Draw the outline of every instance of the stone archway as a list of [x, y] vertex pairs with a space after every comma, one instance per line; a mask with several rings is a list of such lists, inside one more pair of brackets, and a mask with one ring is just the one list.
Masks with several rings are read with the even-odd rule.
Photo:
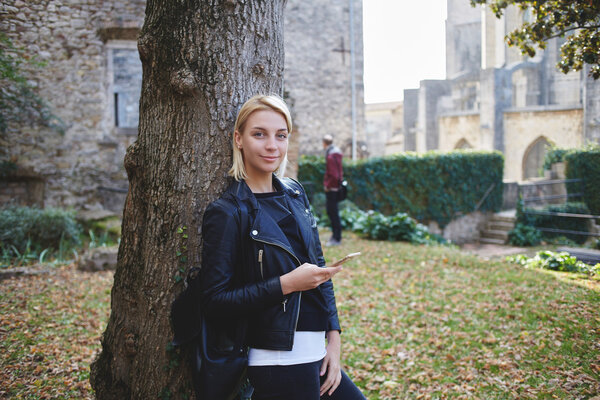
[[551, 144], [544, 136], [540, 136], [532, 142], [526, 150], [523, 158], [522, 167], [522, 176], [523, 180], [542, 176], [542, 171], [544, 162], [544, 158], [547, 148], [551, 146]]
[[458, 150], [459, 149], [472, 149], [473, 147], [466, 139], [462, 138], [456, 143], [454, 149]]

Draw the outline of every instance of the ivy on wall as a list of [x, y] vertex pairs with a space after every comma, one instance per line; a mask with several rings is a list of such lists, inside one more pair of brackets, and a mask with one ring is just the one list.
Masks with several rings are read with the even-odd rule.
[[583, 189], [583, 200], [593, 215], [600, 215], [600, 146], [596, 146], [585, 149], [572, 150], [565, 154], [565, 161], [567, 162], [566, 171], [566, 175], [567, 179], [582, 179], [584, 183], [567, 183], [567, 189], [569, 193], [577, 192]]
[[[372, 209], [388, 215], [403, 212], [421, 221], [436, 221], [442, 227], [458, 216], [475, 210], [478, 203], [491, 188], [492, 189], [478, 209], [482, 211], [497, 211], [501, 208], [503, 188], [502, 184], [504, 157], [500, 152], [488, 152], [465, 150], [458, 150], [450, 153], [428, 152], [423, 154], [409, 153], [352, 162], [344, 162], [344, 176], [348, 183], [348, 198], [363, 210]], [[298, 178], [304, 184], [307, 191], [312, 196], [323, 191], [322, 184], [325, 166], [323, 157], [311, 156], [304, 156], [299, 159]]]
[[592, 143], [578, 149], [569, 149], [553, 147], [548, 150], [545, 156], [544, 169], [550, 169], [551, 164], [566, 161], [566, 179], [581, 179], [583, 183], [579, 182], [567, 183], [567, 190], [569, 194], [583, 192], [583, 201], [587, 206], [592, 214], [596, 215], [600, 215], [600, 144]]

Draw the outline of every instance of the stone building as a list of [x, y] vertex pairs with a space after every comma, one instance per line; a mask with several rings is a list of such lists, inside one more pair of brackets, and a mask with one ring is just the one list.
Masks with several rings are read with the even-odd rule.
[[[0, 176], [0, 205], [12, 202], [83, 209], [105, 209], [121, 212], [128, 185], [123, 160], [127, 147], [136, 140], [141, 73], [136, 40], [144, 19], [145, 0], [32, 0], [5, 0], [0, 5], [0, 30], [17, 46], [46, 64], [41, 68], [27, 67], [24, 73], [37, 88], [40, 96], [47, 100], [52, 111], [64, 121], [67, 130], [62, 134], [46, 128], [12, 125], [0, 139], [0, 162], [9, 161], [17, 165], [17, 170]], [[291, 150], [291, 166], [298, 153], [315, 153], [321, 151], [321, 136], [327, 133], [333, 134], [349, 156], [351, 150], [347, 145], [352, 135], [350, 40], [350, 10], [348, 1], [341, 2], [288, 0], [285, 13], [285, 97], [291, 106], [297, 130]], [[364, 142], [362, 42], [362, 0], [353, 0], [356, 119], [357, 140]]]
[[448, 0], [446, 28], [446, 80], [422, 80], [419, 89], [404, 90], [404, 116], [403, 120], [404, 150], [420, 152], [437, 149], [445, 151], [461, 148], [503, 151], [505, 158], [505, 180], [520, 181], [539, 176], [546, 146], [576, 147], [588, 142], [600, 142], [600, 127], [597, 122], [600, 115], [600, 84], [588, 76], [586, 71], [564, 74], [555, 68], [563, 38], [551, 39], [544, 51], [539, 50], [533, 59], [521, 55], [518, 49], [507, 46], [503, 37], [531, 17], [528, 13], [511, 7], [500, 20], [486, 8], [472, 8], [467, 0]]
[[365, 129], [367, 140], [367, 145], [370, 157], [383, 156], [390, 153], [403, 151], [404, 147], [403, 122], [403, 102], [388, 102], [384, 103], [365, 104]]
[[347, 157], [352, 155], [352, 84], [351, 73], [352, 49], [354, 53], [354, 73], [357, 152], [360, 157], [365, 144], [364, 115], [363, 56], [362, 35], [362, 0], [353, 0], [353, 25], [354, 47], [350, 42], [350, 10], [348, 1], [310, 0], [288, 0], [285, 15], [285, 56], [284, 87], [286, 100], [292, 107], [294, 115], [294, 131], [299, 137], [300, 154], [322, 154], [322, 144], [320, 138], [326, 134], [331, 134], [337, 144], [344, 152]]

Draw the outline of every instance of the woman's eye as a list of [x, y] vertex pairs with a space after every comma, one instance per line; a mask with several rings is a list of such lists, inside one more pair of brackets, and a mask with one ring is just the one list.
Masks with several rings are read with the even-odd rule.
[[263, 132], [255, 132], [253, 135], [253, 136], [260, 137], [264, 136]]
[[285, 133], [281, 133], [283, 134], [279, 134], [278, 137], [282, 139], [287, 139], [287, 136], [289, 136]]

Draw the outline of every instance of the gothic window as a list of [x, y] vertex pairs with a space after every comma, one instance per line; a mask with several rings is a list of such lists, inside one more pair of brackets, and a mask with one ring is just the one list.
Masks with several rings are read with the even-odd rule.
[[462, 138], [455, 146], [455, 149], [471, 149], [473, 148], [470, 144], [466, 139]]
[[135, 41], [123, 41], [115, 40], [107, 43], [108, 53], [109, 87], [109, 102], [111, 105], [113, 126], [121, 129], [137, 129], [139, 118], [139, 103], [142, 79], [142, 67]]
[[523, 179], [525, 180], [531, 178], [542, 176], [543, 172], [544, 157], [547, 149], [551, 144], [543, 137], [539, 137], [529, 146], [525, 153], [523, 161]]

